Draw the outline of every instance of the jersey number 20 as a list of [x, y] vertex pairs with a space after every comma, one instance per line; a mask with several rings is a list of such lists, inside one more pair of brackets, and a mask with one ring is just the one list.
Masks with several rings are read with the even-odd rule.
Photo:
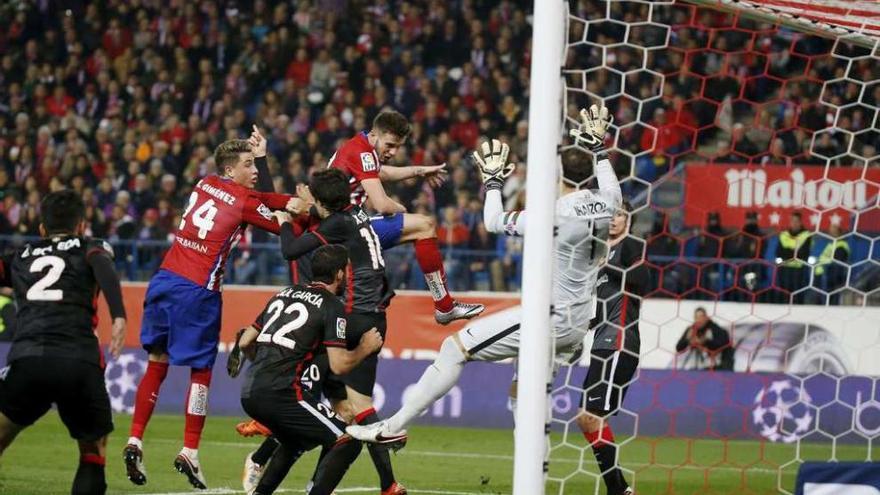
[[[195, 226], [199, 228], [197, 236], [201, 239], [205, 239], [208, 232], [214, 227], [214, 218], [218, 212], [213, 199], [209, 199], [193, 211], [190, 219]], [[192, 192], [182, 216], [178, 230], [183, 230], [186, 225], [186, 219], [189, 214], [197, 202], [199, 196], [197, 192]]]
[[[307, 307], [302, 302], [297, 302], [287, 306], [280, 300], [276, 300], [269, 306], [268, 311], [271, 315], [265, 324], [263, 330], [257, 338], [257, 342], [269, 343], [273, 343], [289, 349], [294, 349], [296, 343], [294, 339], [287, 337], [287, 335], [302, 327], [308, 319], [309, 315]], [[276, 330], [272, 327], [282, 314], [289, 315], [296, 313], [296, 316]]]

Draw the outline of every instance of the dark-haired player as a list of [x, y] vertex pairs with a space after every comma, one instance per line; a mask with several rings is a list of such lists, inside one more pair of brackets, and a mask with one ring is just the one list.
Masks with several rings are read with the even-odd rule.
[[263, 495], [272, 494], [295, 461], [306, 451], [320, 445], [326, 450], [318, 465], [309, 495], [330, 495], [360, 451], [362, 445], [344, 433], [345, 423], [328, 407], [319, 402], [313, 390], [320, 388], [328, 374], [343, 375], [356, 368], [364, 359], [374, 355], [382, 347], [382, 337], [375, 327], [361, 333], [357, 338], [357, 345], [346, 350], [348, 324], [344, 306], [336, 297], [345, 285], [349, 253], [344, 246], [332, 244], [316, 249], [311, 259], [312, 281], [308, 286], [291, 286], [275, 295], [252, 326], [246, 329], [239, 343], [246, 348], [255, 342], [255, 357], [243, 384], [241, 404], [247, 413], [272, 431], [280, 446], [253, 493]]
[[[314, 174], [311, 179], [309, 189], [315, 198], [307, 198], [305, 194], [301, 195], [306, 202], [314, 202], [320, 223], [305, 233], [297, 224], [290, 222], [290, 216], [282, 212], [275, 213], [281, 225], [281, 248], [283, 256], [289, 260], [297, 259], [326, 244], [341, 244], [347, 248], [351, 262], [343, 295], [343, 301], [348, 322], [347, 337], [349, 349], [357, 345], [362, 334], [375, 327], [384, 338], [387, 327], [385, 310], [394, 294], [387, 282], [381, 244], [368, 216], [360, 207], [349, 202], [349, 182], [341, 171], [334, 169], [327, 169]], [[337, 413], [348, 421], [363, 424], [371, 424], [380, 421], [371, 401], [375, 383], [378, 355], [374, 354], [367, 358], [345, 376], [333, 376], [324, 383], [324, 395], [332, 402]], [[405, 488], [395, 480], [389, 454], [386, 447], [371, 445], [369, 451], [380, 478], [380, 487], [384, 495], [402, 495], [406, 493]], [[257, 453], [270, 451], [272, 439], [268, 439]], [[265, 465], [266, 459], [252, 456], [247, 461]]]
[[8, 365], [0, 371], [0, 454], [9, 446], [19, 432], [42, 417], [54, 403], [71, 436], [79, 443], [80, 460], [71, 491], [72, 495], [99, 495], [106, 493], [105, 456], [107, 436], [113, 429], [110, 403], [104, 379], [104, 360], [94, 330], [97, 322], [96, 307], [98, 293], [103, 292], [113, 319], [110, 351], [113, 357], [118, 357], [124, 343], [126, 320], [119, 280], [113, 266], [113, 251], [105, 241], [83, 237], [85, 206], [77, 193], [65, 190], [48, 194], [41, 203], [41, 240], [27, 244], [13, 255], [0, 260], [0, 285], [13, 287], [17, 306], [18, 327], [7, 359]]
[[142, 439], [170, 364], [191, 367], [191, 377], [186, 399], [185, 424], [183, 447], [174, 461], [174, 466], [196, 488], [205, 489], [205, 478], [198, 459], [198, 448], [207, 412], [208, 390], [219, 341], [222, 300], [220, 289], [229, 253], [247, 226], [251, 225], [276, 234], [280, 231], [271, 211], [298, 207], [293, 196], [253, 190], [261, 175], [270, 180], [266, 173], [258, 173], [258, 167], [266, 172], [265, 159], [265, 141], [255, 128], [250, 140], [230, 140], [219, 145], [214, 152], [215, 164], [221, 175], [210, 175], [199, 181], [194, 188], [174, 236], [174, 241], [159, 270], [151, 280], [145, 296], [141, 343], [149, 354], [148, 367], [138, 387], [129, 440], [123, 452], [128, 479], [139, 486], [146, 483]]
[[[594, 106], [589, 111], [582, 111], [583, 125], [572, 134], [594, 152], [597, 161], [595, 169], [598, 191], [585, 187], [594, 170], [590, 156], [581, 149], [571, 148], [562, 152], [562, 174], [555, 214], [556, 238], [552, 301], [554, 309], [551, 319], [557, 355], [569, 355], [581, 345], [594, 313], [596, 282], [600, 264], [606, 253], [605, 248], [610, 220], [622, 201], [619, 183], [604, 150], [604, 139], [610, 120], [607, 109]], [[406, 437], [405, 427], [433, 403], [447, 393], [458, 380], [465, 364], [470, 361], [497, 361], [517, 357], [520, 345], [521, 308], [516, 308], [474, 321], [444, 340], [434, 363], [426, 369], [419, 381], [410, 389], [400, 410], [388, 420], [367, 426], [353, 425], [346, 430], [354, 437], [369, 442], [393, 444]], [[513, 170], [513, 166], [507, 163], [508, 146], [494, 139], [482, 145], [482, 151], [473, 153], [487, 191], [483, 212], [487, 231], [516, 236], [524, 235], [527, 226], [528, 211], [503, 212], [501, 192], [504, 180]]]
[[397, 167], [387, 165], [402, 146], [411, 132], [410, 124], [403, 115], [395, 111], [383, 111], [375, 117], [370, 131], [358, 133], [343, 145], [330, 159], [329, 166], [341, 170], [347, 177], [350, 185], [351, 203], [361, 207], [365, 204], [380, 215], [372, 218], [372, 225], [384, 250], [402, 243], [413, 242], [416, 258], [424, 275], [435, 306], [435, 318], [438, 323], [445, 325], [459, 319], [470, 319], [483, 312], [484, 306], [480, 304], [471, 304], [454, 301], [449, 292], [442, 256], [439, 250], [436, 231], [436, 219], [425, 215], [407, 213], [405, 207], [387, 196], [382, 183], [404, 180], [416, 177], [424, 177], [435, 187], [441, 185], [446, 175], [445, 165]]
[[631, 492], [618, 463], [618, 451], [608, 419], [619, 411], [627, 390], [635, 375], [639, 363], [640, 340], [638, 329], [641, 299], [644, 292], [646, 275], [642, 266], [644, 243], [629, 235], [631, 205], [626, 200], [612, 218], [609, 231], [607, 260], [599, 275], [597, 293], [597, 313], [590, 325], [594, 332], [590, 363], [583, 385], [584, 394], [576, 421], [592, 448], [609, 495], [623, 495]]

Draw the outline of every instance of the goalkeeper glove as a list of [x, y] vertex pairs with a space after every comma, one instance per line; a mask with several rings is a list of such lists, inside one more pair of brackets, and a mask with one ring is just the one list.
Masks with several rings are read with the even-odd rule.
[[601, 107], [594, 104], [588, 109], [581, 109], [580, 114], [581, 124], [575, 129], [570, 129], [570, 135], [575, 138], [576, 144], [583, 146], [596, 153], [604, 152], [604, 143], [607, 130], [613, 119], [604, 103]]
[[509, 151], [509, 145], [494, 138], [491, 142], [487, 141], [482, 143], [480, 150], [472, 152], [472, 155], [476, 165], [481, 174], [482, 180], [487, 190], [501, 189], [505, 180], [514, 170], [516, 166], [512, 163], [507, 163], [507, 158]]

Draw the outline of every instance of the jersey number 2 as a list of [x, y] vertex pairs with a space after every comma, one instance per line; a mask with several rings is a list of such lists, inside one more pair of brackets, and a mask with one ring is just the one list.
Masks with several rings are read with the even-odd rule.
[[[272, 313], [263, 330], [257, 338], [257, 342], [269, 343], [273, 343], [289, 349], [294, 349], [296, 343], [294, 339], [287, 337], [287, 335], [302, 327], [308, 319], [309, 315], [307, 307], [302, 302], [297, 302], [285, 307], [284, 301], [276, 300], [269, 306], [268, 311]], [[273, 325], [282, 313], [289, 315], [297, 313], [295, 318], [281, 326], [277, 331], [273, 331]]]
[[60, 301], [63, 297], [63, 291], [60, 289], [48, 289], [59, 280], [66, 265], [64, 259], [56, 256], [48, 256], [43, 256], [34, 260], [30, 267], [30, 273], [39, 273], [48, 267], [48, 271], [43, 277], [30, 287], [26, 294], [26, 298], [31, 301]]
[[[212, 198], [204, 203], [193, 211], [190, 219], [195, 226], [199, 228], [198, 235], [199, 239], [205, 239], [208, 232], [214, 227], [214, 218], [218, 211]], [[184, 211], [182, 217], [178, 230], [183, 230], [186, 225], [186, 219], [198, 200], [198, 192], [193, 192], [190, 197], [187, 206]]]

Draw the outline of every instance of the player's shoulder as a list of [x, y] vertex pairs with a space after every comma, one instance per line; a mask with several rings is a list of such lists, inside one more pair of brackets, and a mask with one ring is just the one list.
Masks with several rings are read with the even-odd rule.
[[105, 254], [113, 258], [115, 255], [114, 249], [110, 243], [103, 238], [85, 237], [83, 238], [85, 250], [87, 255], [88, 256], [95, 254]]
[[366, 172], [374, 172], [378, 171], [379, 167], [374, 151], [373, 147], [366, 138], [363, 133], [359, 133], [344, 143], [334, 158], [333, 164], [351, 170], [356, 170]]
[[583, 189], [569, 193], [558, 198], [556, 204], [556, 211], [557, 215], [566, 216], [589, 217], [595, 217], [610, 216], [612, 206], [608, 202], [593, 191], [587, 189]]

